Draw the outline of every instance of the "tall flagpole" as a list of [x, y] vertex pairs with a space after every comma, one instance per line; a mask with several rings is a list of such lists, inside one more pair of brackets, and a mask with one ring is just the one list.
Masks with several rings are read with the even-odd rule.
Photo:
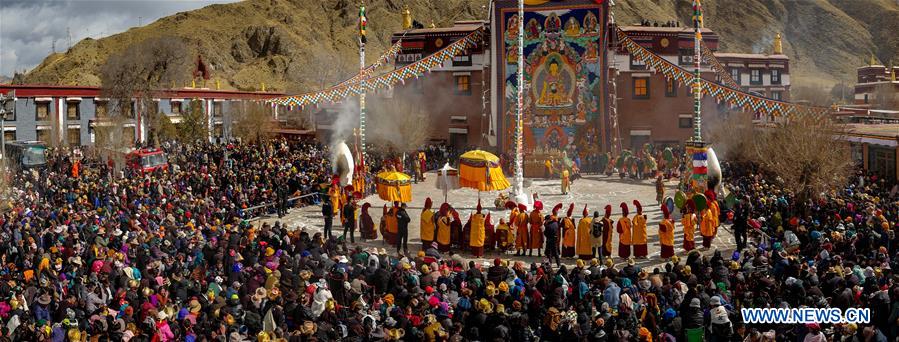
[[690, 183], [690, 188], [696, 193], [701, 193], [705, 192], [707, 186], [708, 150], [708, 145], [702, 141], [701, 128], [701, 101], [702, 97], [701, 88], [701, 50], [703, 19], [700, 0], [693, 0], [694, 44], [694, 65], [693, 86], [694, 104], [693, 123], [694, 133], [691, 141], [686, 144], [687, 150], [690, 155], [693, 168]]
[[523, 105], [524, 83], [524, 37], [523, 33], [524, 27], [524, 4], [523, 0], [518, 0], [518, 43], [517, 94], [515, 145], [515, 195], [521, 198], [526, 198], [523, 187], [523, 171], [522, 166], [523, 160]]
[[701, 46], [702, 38], [701, 31], [703, 24], [700, 0], [693, 0], [693, 7], [694, 13], [693, 17], [694, 25], [694, 75], [693, 79], [694, 111], [694, 131], [693, 140], [698, 143], [702, 143], [701, 128], [701, 100], [702, 96], [701, 91]]
[[[365, 91], [366, 83], [365, 85], [366, 80], [362, 79], [363, 92], [360, 94], [359, 103], [360, 108], [359, 125], [360, 156], [363, 166], [365, 161], [366, 141], [365, 136], [366, 120], [365, 99], [366, 95]], [[359, 17], [359, 37], [360, 73], [365, 67], [365, 59], [366, 31], [367, 19], [365, 15], [365, 6], [364, 1], [360, 4]]]

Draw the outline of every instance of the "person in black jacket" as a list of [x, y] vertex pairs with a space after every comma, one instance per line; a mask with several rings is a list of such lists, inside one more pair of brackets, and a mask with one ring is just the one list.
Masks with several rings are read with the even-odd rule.
[[333, 208], [331, 202], [328, 200], [324, 200], [322, 203], [322, 213], [324, 220], [324, 233], [327, 238], [332, 236], [331, 232], [332, 228], [333, 214]]
[[406, 254], [408, 254], [407, 239], [408, 241], [408, 226], [411, 219], [406, 211], [407, 204], [403, 203], [399, 206], [399, 210], [397, 212], [397, 224], [398, 228], [397, 247], [397, 253], [400, 253], [401, 249]]
[[550, 263], [555, 259], [558, 268], [561, 266], [559, 252], [559, 243], [558, 239], [559, 233], [559, 222], [549, 215], [546, 215], [544, 219], [544, 235], [546, 238], [546, 250], [545, 254]]
[[356, 228], [355, 217], [355, 203], [351, 201], [349, 203], [345, 204], [342, 210], [342, 214], [344, 221], [344, 235], [345, 239], [355, 244], [354, 237], [354, 233]]
[[749, 206], [748, 199], [744, 199], [735, 204], [734, 211], [733, 228], [738, 251], [742, 251], [746, 248], [749, 213], [752, 210]]

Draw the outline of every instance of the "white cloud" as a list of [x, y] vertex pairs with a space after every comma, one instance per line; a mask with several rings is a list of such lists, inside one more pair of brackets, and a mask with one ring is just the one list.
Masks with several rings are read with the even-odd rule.
[[131, 27], [148, 24], [160, 18], [179, 12], [200, 8], [210, 4], [235, 2], [238, 0], [72, 0], [58, 1], [0, 0], [0, 75], [12, 75], [15, 70], [31, 69], [40, 63], [51, 51], [55, 42], [56, 52], [62, 52], [68, 48], [68, 34], [73, 45], [84, 38], [91, 37], [97, 39], [124, 31]]

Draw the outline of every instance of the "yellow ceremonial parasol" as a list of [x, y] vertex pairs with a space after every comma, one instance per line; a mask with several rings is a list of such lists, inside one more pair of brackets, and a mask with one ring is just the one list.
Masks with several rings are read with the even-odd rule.
[[499, 164], [499, 158], [493, 154], [482, 150], [475, 150], [464, 153], [460, 158], [460, 186], [485, 191], [502, 190], [507, 188], [511, 185], [505, 177]]
[[377, 192], [380, 198], [386, 201], [407, 203], [411, 201], [412, 197], [411, 192], [411, 177], [403, 173], [394, 171], [386, 171], [378, 174], [375, 181], [376, 182]]

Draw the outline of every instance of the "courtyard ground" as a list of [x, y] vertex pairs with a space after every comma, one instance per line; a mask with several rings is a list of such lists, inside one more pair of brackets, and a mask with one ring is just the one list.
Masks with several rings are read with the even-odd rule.
[[[588, 205], [589, 212], [599, 211], [601, 216], [607, 204], [612, 205], [612, 218], [616, 220], [621, 216], [620, 203], [627, 203], [632, 218], [636, 210], [631, 201], [640, 200], [648, 222], [647, 227], [649, 259], [637, 259], [637, 264], [643, 267], [654, 267], [665, 263], [659, 258], [660, 249], [657, 223], [662, 219], [662, 213], [656, 201], [655, 186], [651, 180], [640, 181], [593, 175], [589, 175], [574, 182], [568, 194], [562, 195], [559, 180], [530, 179], [526, 188], [528, 194], [538, 193], [546, 213], [557, 203], [563, 203], [563, 208], [559, 214], [564, 216], [569, 204], [573, 202], [575, 206], [573, 218], [580, 220], [584, 204]], [[413, 185], [413, 198], [407, 209], [411, 219], [409, 231], [409, 251], [414, 254], [421, 248], [419, 224], [421, 209], [426, 198], [430, 197], [434, 203], [435, 210], [443, 201], [443, 192], [434, 186], [438, 175], [430, 173], [425, 181]], [[288, 215], [281, 219], [271, 216], [259, 218], [264, 222], [274, 223], [279, 220], [292, 229], [304, 229], [312, 234], [323, 231], [323, 221], [320, 209], [317, 205], [291, 209]], [[475, 210], [479, 195], [477, 191], [470, 189], [461, 189], [448, 192], [447, 201], [459, 211], [463, 223]], [[735, 249], [735, 241], [729, 227], [721, 227], [711, 249], [699, 251], [709, 255], [716, 249], [729, 253]], [[482, 208], [492, 214], [494, 225], [498, 224], [499, 218], [508, 218], [508, 210], [494, 208], [493, 202], [499, 192], [481, 192]], [[481, 258], [473, 258], [470, 254], [462, 253], [463, 257], [479, 261], [499, 258], [539, 263], [543, 258], [514, 256], [514, 252], [504, 254], [489, 251]], [[369, 210], [375, 223], [379, 222], [385, 202], [374, 195], [363, 199], [359, 203], [369, 202], [372, 206]], [[672, 219], [676, 220], [675, 249], [680, 257], [685, 257], [682, 247], [683, 235], [679, 213], [672, 213]], [[357, 246], [384, 248], [390, 253], [395, 253], [395, 247], [386, 245], [382, 239], [361, 243], [357, 229], [356, 236]], [[676, 181], [666, 182], [666, 195], [673, 195]], [[332, 233], [337, 235], [342, 234], [342, 228], [336, 218]], [[613, 249], [618, 247], [618, 233], [613, 235]], [[562, 259], [564, 264], [574, 264], [574, 259]], [[697, 228], [697, 245], [701, 247], [701, 238]], [[621, 265], [626, 261], [615, 257], [616, 264]]]

